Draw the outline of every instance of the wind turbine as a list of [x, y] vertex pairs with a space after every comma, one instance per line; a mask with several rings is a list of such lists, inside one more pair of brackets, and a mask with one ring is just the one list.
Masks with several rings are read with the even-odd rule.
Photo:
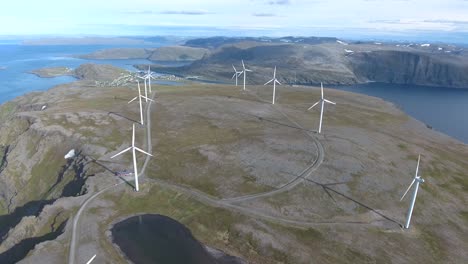
[[152, 72], [150, 70], [150, 66], [148, 66], [148, 70], [146, 74], [141, 77], [138, 77], [145, 80], [145, 84], [144, 82], [145, 87], [145, 91], [147, 90], [146, 81], [147, 80], [148, 80], [149, 92], [152, 93], [151, 83], [151, 79], [155, 79]]
[[141, 99], [142, 97], [146, 99], [148, 102], [148, 100], [153, 102], [155, 101], [151, 99], [146, 96], [141, 95], [141, 92], [140, 85], [139, 81], [137, 81], [138, 85], [138, 91], [139, 95], [128, 102], [128, 104], [129, 104], [134, 101], [138, 99], [139, 99], [140, 111], [141, 125], [144, 125], [143, 114], [142, 100]]
[[242, 71], [237, 71], [235, 67], [234, 66], [233, 64], [232, 66], [235, 72], [232, 78], [230, 79], [234, 79], [235, 76], [236, 82], [236, 86], [238, 86], [238, 78], [242, 73]]
[[135, 190], [138, 192], [139, 191], [138, 176], [137, 166], [136, 157], [136, 151], [138, 151], [142, 153], [152, 157], [153, 155], [144, 151], [139, 148], [135, 146], [135, 124], [133, 124], [132, 139], [132, 146], [127, 148], [120, 152], [112, 156], [111, 159], [120, 155], [130, 150], [132, 150], [133, 159], [134, 169], [135, 186]]
[[321, 103], [321, 107], [320, 120], [318, 133], [320, 134], [321, 132], [323, 117], [324, 107], [325, 103], [329, 103], [335, 105], [336, 105], [336, 103], [328, 100], [324, 98], [323, 85], [323, 83], [321, 83], [321, 99], [309, 108], [308, 110], [310, 110], [316, 106], [320, 103]]
[[85, 264], [90, 264], [96, 257], [96, 253], [95, 255]]
[[148, 101], [147, 97], [148, 99], [147, 94], [148, 92], [147, 91], [146, 78], [138, 76], [138, 78], [145, 80], [144, 81], [145, 95], [146, 99], [145, 97], [145, 102], [147, 102]]
[[246, 88], [246, 72], [253, 72], [250, 70], [245, 68], [245, 64], [244, 63], [242, 59], [243, 72], [242, 70], [240, 74], [239, 75], [239, 77], [242, 73], [244, 77], [243, 89], [245, 92]]
[[281, 84], [276, 78], [276, 67], [275, 65], [274, 72], [273, 79], [272, 79], [263, 85], [266, 85], [272, 82], [273, 82], [273, 95], [272, 104], [275, 104], [276, 85], [277, 82], [280, 86]]
[[420, 183], [424, 183], [424, 179], [420, 176], [418, 175], [420, 160], [420, 156], [419, 154], [417, 165], [416, 172], [413, 180], [406, 191], [401, 198], [400, 201], [402, 201], [405, 196], [409, 191], [415, 182], [416, 184], [412, 195], [411, 202], [407, 215], [406, 223], [405, 224], [405, 228], [408, 229], [409, 227], [414, 207], [419, 186]]

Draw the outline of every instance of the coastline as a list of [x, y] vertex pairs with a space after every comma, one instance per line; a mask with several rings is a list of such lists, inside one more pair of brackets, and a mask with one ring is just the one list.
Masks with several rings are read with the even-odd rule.
[[70, 68], [61, 66], [57, 67], [46, 67], [33, 70], [27, 73], [29, 73], [35, 75], [38, 77], [43, 78], [52, 78], [64, 76], [70, 76], [76, 78], [77, 78], [74, 70]]

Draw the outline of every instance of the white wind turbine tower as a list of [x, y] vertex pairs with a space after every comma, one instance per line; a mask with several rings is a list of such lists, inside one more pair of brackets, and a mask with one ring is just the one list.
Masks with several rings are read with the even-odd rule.
[[235, 67], [234, 66], [233, 64], [232, 66], [233, 68], [235, 73], [234, 74], [232, 78], [230, 79], [234, 79], [234, 76], [236, 81], [236, 86], [238, 86], [238, 78], [242, 73], [242, 71], [237, 71]]
[[151, 83], [151, 79], [155, 79], [152, 72], [151, 73], [150, 66], [148, 66], [148, 70], [146, 74], [141, 77], [138, 77], [145, 80], [145, 84], [144, 82], [145, 88], [145, 92], [147, 91], [147, 87], [146, 80], [148, 80], [149, 92], [150, 93], [152, 93]]
[[139, 189], [138, 178], [138, 174], [136, 158], [136, 151], [138, 151], [142, 153], [152, 157], [153, 155], [144, 151], [139, 148], [135, 146], [135, 124], [133, 124], [132, 139], [132, 146], [127, 148], [124, 150], [112, 156], [111, 159], [120, 155], [130, 150], [132, 150], [133, 159], [134, 169], [135, 189], [138, 193]]
[[246, 88], [246, 72], [253, 72], [250, 70], [245, 68], [245, 64], [244, 63], [242, 59], [243, 72], [242, 70], [240, 74], [239, 75], [239, 77], [242, 73], [244, 78], [243, 89], [245, 92]]
[[321, 107], [320, 120], [318, 133], [320, 134], [321, 132], [323, 117], [324, 107], [325, 103], [329, 103], [335, 105], [336, 105], [336, 103], [328, 100], [324, 98], [323, 85], [321, 82], [321, 99], [309, 108], [308, 110], [310, 110], [316, 106], [320, 103], [321, 103]]
[[129, 104], [134, 101], [138, 99], [139, 99], [140, 111], [141, 125], [144, 125], [143, 112], [142, 102], [141, 98], [143, 98], [148, 101], [148, 100], [153, 102], [155, 101], [151, 99], [146, 96], [141, 95], [141, 91], [139, 82], [137, 80], [138, 86], [138, 96], [129, 101], [128, 104]]
[[412, 195], [411, 202], [407, 215], [407, 217], [406, 222], [404, 227], [408, 230], [410, 223], [417, 195], [420, 183], [424, 183], [424, 179], [420, 176], [418, 175], [419, 169], [420, 160], [420, 156], [419, 154], [417, 165], [416, 172], [413, 180], [406, 191], [401, 198], [400, 201], [402, 201], [405, 196], [411, 188], [415, 182], [416, 184]]
[[[151, 66], [148, 65], [148, 74], [147, 72], [144, 76], [143, 74], [143, 78], [148, 79], [148, 86], [151, 94], [153, 91], [151, 89], [151, 79], [156, 80], [156, 78], [154, 78], [153, 73], [151, 71]], [[146, 85], [146, 82], [145, 83]]]
[[96, 253], [95, 255], [85, 264], [90, 264], [96, 257]]
[[263, 85], [266, 85], [272, 82], [273, 82], [273, 95], [272, 104], [275, 104], [276, 87], [276, 83], [278, 83], [280, 86], [281, 84], [276, 78], [276, 67], [275, 65], [274, 72], [273, 79], [272, 79]]

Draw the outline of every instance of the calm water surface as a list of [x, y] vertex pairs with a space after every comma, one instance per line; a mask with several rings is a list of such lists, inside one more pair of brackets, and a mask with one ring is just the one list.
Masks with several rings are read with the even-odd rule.
[[148, 263], [155, 264], [234, 264], [243, 263], [240, 259], [222, 254], [222, 256], [214, 256], [209, 253], [202, 244], [195, 239], [190, 230], [180, 223], [166, 216], [149, 214], [131, 217], [121, 222], [115, 224], [111, 229], [113, 240], [130, 260], [135, 263], [144, 264]]
[[339, 86], [334, 88], [368, 95], [378, 97], [393, 103], [411, 116], [433, 127], [433, 129], [444, 133], [465, 143], [468, 144], [468, 89], [437, 88], [433, 87], [402, 85], [377, 83], [347, 86]]
[[[44, 67], [49, 67], [64, 66], [74, 68], [86, 63], [109, 64], [130, 70], [135, 71], [134, 64], [146, 64], [151, 63], [146, 59], [124, 60], [94, 60], [74, 58], [70, 56], [89, 53], [99, 50], [110, 48], [115, 48], [115, 46], [103, 45], [62, 45], [40, 46], [33, 46], [13, 44], [0, 45], [0, 103], [7, 101], [31, 91], [46, 90], [56, 85], [71, 82], [76, 80], [72, 77], [41, 78], [27, 72]], [[150, 47], [157, 47], [159, 44], [155, 44]]]

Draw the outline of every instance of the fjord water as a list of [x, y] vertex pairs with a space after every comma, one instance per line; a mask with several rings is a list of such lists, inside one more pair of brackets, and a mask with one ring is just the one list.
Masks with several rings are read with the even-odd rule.
[[[101, 45], [66, 45], [34, 46], [15, 44], [0, 45], [0, 104], [31, 91], [44, 90], [48, 89], [56, 85], [74, 81], [73, 77], [68, 76], [52, 78], [41, 78], [29, 73], [30, 71], [45, 67], [55, 67], [62, 66], [74, 68], [86, 63], [109, 64], [130, 70], [136, 70], [132, 65], [137, 64], [149, 64], [148, 60], [141, 59], [125, 60], [93, 60], [73, 58], [72, 56], [89, 53], [102, 49], [113, 48], [117, 46]], [[151, 47], [156, 47], [159, 45], [155, 44]]]
[[362, 84], [347, 86], [337, 86], [332, 88], [373, 96], [381, 98], [394, 104], [408, 114], [436, 130], [446, 134], [463, 142], [468, 145], [468, 89], [460, 89], [433, 87], [409, 85], [403, 85], [379, 83]]
[[212, 256], [203, 245], [194, 238], [189, 229], [177, 221], [162, 215], [156, 215], [149, 214], [131, 217], [116, 224], [111, 228], [113, 242], [117, 244], [124, 253], [133, 263], [176, 264], [184, 263], [191, 264], [232, 264], [243, 263], [240, 259], [222, 254], [222, 256]]

